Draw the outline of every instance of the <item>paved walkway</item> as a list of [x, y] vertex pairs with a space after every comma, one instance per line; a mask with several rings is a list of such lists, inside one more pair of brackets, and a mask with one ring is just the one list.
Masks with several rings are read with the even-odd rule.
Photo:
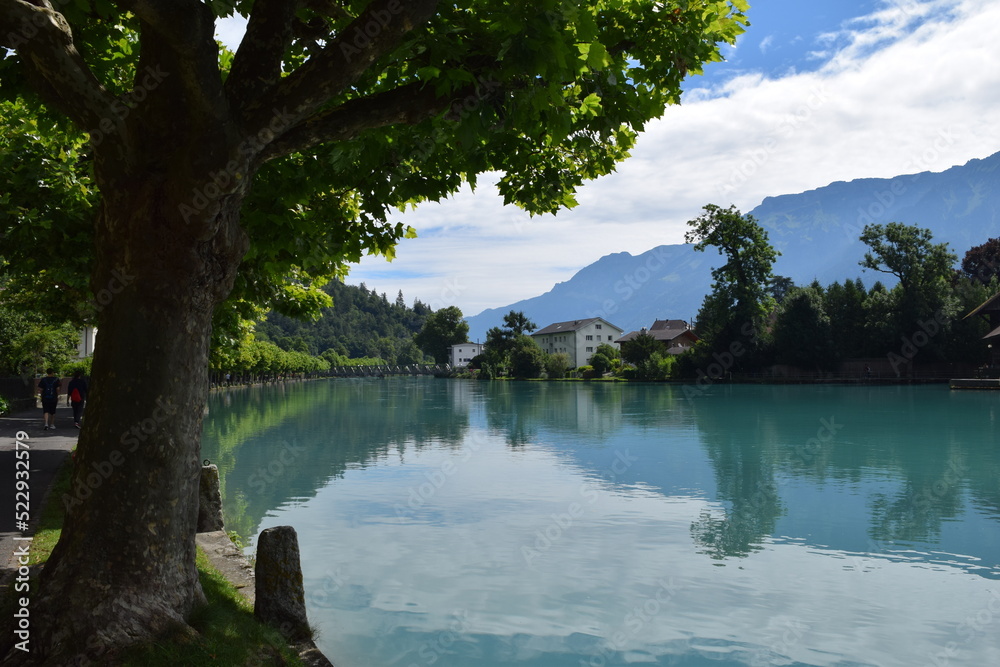
[[[72, 424], [72, 409], [61, 402], [56, 409], [56, 430], [43, 430], [42, 411], [38, 408], [0, 417], [0, 581], [5, 580], [17, 566], [13, 554], [20, 543], [13, 538], [33, 535], [56, 471], [77, 444], [79, 432]], [[28, 462], [27, 499], [30, 511], [28, 530], [18, 524], [18, 514], [23, 512], [24, 495], [18, 496], [16, 486], [18, 466], [15, 452], [18, 434], [22, 432], [28, 436], [26, 440], [22, 438], [20, 450], [29, 452], [28, 457], [19, 460]]]

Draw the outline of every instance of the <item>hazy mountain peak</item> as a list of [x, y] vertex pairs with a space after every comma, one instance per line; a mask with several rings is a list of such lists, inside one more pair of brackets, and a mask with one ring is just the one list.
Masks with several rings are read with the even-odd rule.
[[[936, 242], [948, 242], [960, 259], [969, 248], [1000, 235], [1000, 153], [939, 172], [915, 172], [891, 178], [861, 178], [847, 182], [841, 181], [801, 193], [767, 197], [750, 212], [768, 232], [771, 244], [782, 253], [775, 265], [775, 273], [790, 277], [798, 284], [807, 284], [816, 278], [823, 284], [862, 277], [867, 284], [886, 277], [862, 271], [858, 263], [866, 250], [858, 238], [865, 225], [898, 221], [931, 229]], [[468, 317], [471, 340], [482, 340], [488, 328], [501, 325], [503, 316], [511, 310], [521, 310], [541, 328], [553, 322], [600, 316], [628, 332], [650, 326], [657, 319], [693, 320], [711, 284], [711, 268], [719, 263], [714, 253], [696, 253], [689, 244], [658, 246], [637, 256], [624, 251], [606, 255], [542, 295]]]

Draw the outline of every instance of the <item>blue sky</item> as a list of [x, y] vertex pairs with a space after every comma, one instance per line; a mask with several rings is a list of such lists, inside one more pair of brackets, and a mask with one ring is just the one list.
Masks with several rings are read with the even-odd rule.
[[750, 27], [735, 47], [725, 49], [727, 61], [707, 67], [704, 75], [687, 80], [684, 102], [647, 127], [631, 156], [611, 175], [585, 185], [577, 195], [581, 206], [557, 215], [530, 218], [518, 209], [504, 206], [486, 177], [474, 194], [466, 189], [444, 203], [423, 205], [394, 218], [416, 228], [421, 237], [400, 243], [394, 262], [369, 257], [353, 268], [347, 282], [386, 292], [391, 301], [400, 289], [409, 303], [417, 296], [436, 309], [456, 304], [467, 315], [541, 294], [606, 254], [624, 251], [638, 254], [662, 244], [682, 243], [686, 225], [708, 202], [749, 211], [768, 196], [800, 192], [842, 180], [941, 170], [1000, 150], [1000, 3], [995, 0], [888, 0], [808, 2], [804, 0], [751, 0]]
[[736, 49], [726, 49], [727, 62], [711, 66], [706, 72], [706, 79], [717, 80], [737, 76], [748, 71], [759, 71], [771, 77], [780, 77], [796, 71], [816, 71], [824, 60], [816, 55], [830, 47], [819, 36], [834, 33], [838, 27], [854, 18], [872, 13], [877, 3], [844, 1], [832, 2], [809, 2], [801, 0], [759, 0], [752, 3], [750, 13], [751, 27], [740, 39]]

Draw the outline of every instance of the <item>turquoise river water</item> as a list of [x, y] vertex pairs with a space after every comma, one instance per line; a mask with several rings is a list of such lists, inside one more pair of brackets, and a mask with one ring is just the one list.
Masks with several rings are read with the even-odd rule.
[[1000, 392], [957, 392], [942, 386], [720, 386], [701, 388], [666, 385], [456, 381], [427, 378], [329, 380], [212, 393], [205, 421], [202, 456], [220, 465], [227, 528], [241, 533], [252, 545], [260, 529], [289, 524], [298, 531], [308, 610], [321, 648], [340, 667], [602, 667], [606, 665], [999, 666], [1000, 655]]

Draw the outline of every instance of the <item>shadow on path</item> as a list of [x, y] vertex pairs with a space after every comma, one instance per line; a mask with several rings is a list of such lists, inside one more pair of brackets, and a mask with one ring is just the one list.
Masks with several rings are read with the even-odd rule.
[[[30, 409], [0, 418], [0, 580], [4, 580], [17, 569], [12, 559], [17, 543], [13, 538], [33, 535], [56, 472], [77, 443], [79, 432], [73, 425], [71, 408], [61, 403], [56, 410], [56, 430], [43, 430], [41, 408]], [[17, 515], [24, 511], [26, 502], [31, 513], [27, 529], [18, 524]], [[27, 491], [19, 495], [15, 485], [19, 478], [28, 483]], [[17, 467], [18, 460], [27, 461], [29, 473], [25, 481], [24, 466]], [[29, 452], [27, 458], [16, 459], [15, 449]], [[17, 445], [19, 433], [27, 434], [27, 439], [20, 438], [21, 446]], [[19, 469], [23, 474], [17, 476]]]

